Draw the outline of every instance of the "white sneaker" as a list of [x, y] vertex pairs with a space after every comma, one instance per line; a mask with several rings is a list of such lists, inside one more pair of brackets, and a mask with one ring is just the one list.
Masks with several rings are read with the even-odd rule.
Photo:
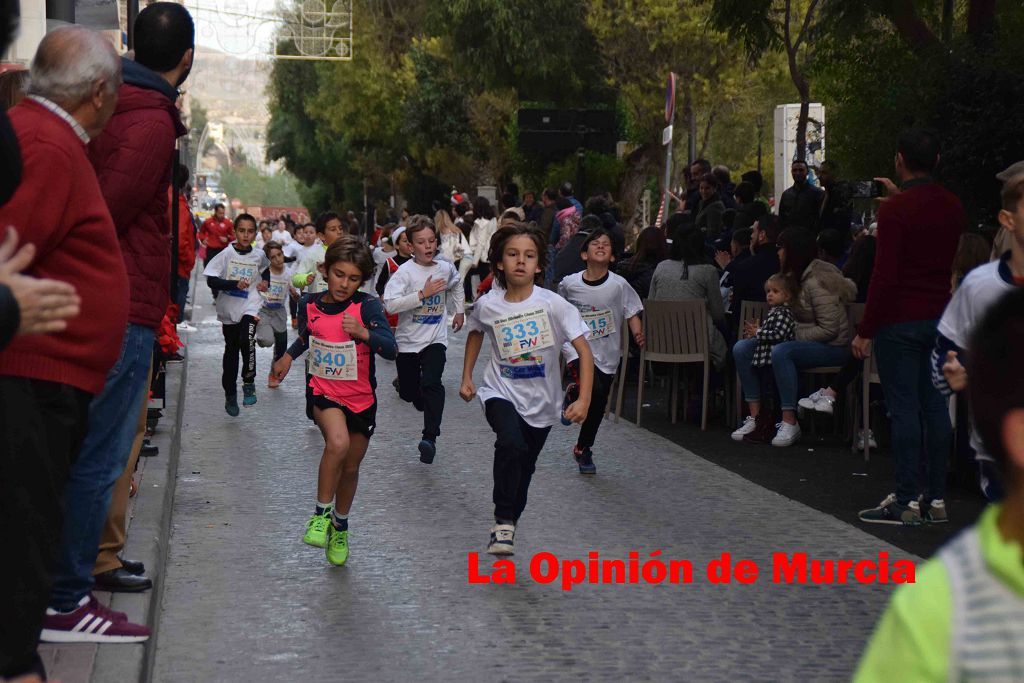
[[854, 451], [860, 451], [864, 450], [865, 442], [865, 436], [867, 437], [869, 449], [877, 449], [878, 445], [876, 439], [874, 438], [872, 430], [868, 429], [863, 429], [859, 432]]
[[823, 388], [814, 392], [809, 396], [798, 401], [798, 406], [806, 409], [824, 413], [830, 415], [834, 414], [834, 407], [836, 398], [826, 393]]
[[732, 431], [731, 438], [735, 441], [742, 441], [745, 435], [752, 433], [755, 429], [756, 423], [755, 417], [748, 415], [740, 427], [733, 432]]
[[491, 528], [489, 545], [487, 549], [488, 553], [494, 555], [514, 555], [514, 542], [515, 526], [506, 524], [497, 524]]
[[186, 322], [181, 322], [176, 326], [178, 331], [194, 332], [198, 329], [196, 327], [192, 326]]
[[776, 436], [772, 439], [772, 445], [778, 447], [787, 447], [792, 445], [801, 437], [801, 430], [798, 424], [790, 424], [782, 421], [779, 426]]

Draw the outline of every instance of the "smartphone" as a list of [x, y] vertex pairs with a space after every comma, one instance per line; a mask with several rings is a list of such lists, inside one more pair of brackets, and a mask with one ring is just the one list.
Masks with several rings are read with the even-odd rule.
[[855, 181], [851, 183], [853, 188], [852, 197], [859, 199], [873, 199], [884, 195], [882, 182], [870, 180], [872, 181]]

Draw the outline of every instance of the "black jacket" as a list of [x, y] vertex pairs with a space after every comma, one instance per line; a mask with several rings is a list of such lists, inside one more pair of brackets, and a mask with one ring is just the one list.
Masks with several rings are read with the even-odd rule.
[[749, 228], [766, 213], [766, 206], [760, 202], [755, 201], [737, 206], [733, 224], [733, 232], [742, 229]]
[[764, 286], [768, 278], [780, 270], [777, 245], [772, 243], [757, 246], [752, 256], [734, 265], [731, 269], [731, 279], [733, 290], [731, 309], [735, 325], [739, 324], [741, 302], [745, 300], [762, 302], [766, 300]]
[[779, 205], [779, 215], [782, 228], [795, 227], [801, 227], [817, 233], [820, 216], [820, 211], [824, 193], [821, 189], [806, 183], [801, 187], [796, 185], [792, 186], [783, 193]]

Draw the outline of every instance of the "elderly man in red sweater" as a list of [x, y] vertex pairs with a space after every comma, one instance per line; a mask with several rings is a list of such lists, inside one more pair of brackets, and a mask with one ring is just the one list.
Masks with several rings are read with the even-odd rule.
[[[892, 444], [896, 489], [877, 506], [858, 513], [862, 522], [913, 526], [948, 521], [944, 498], [952, 430], [945, 400], [931, 382], [930, 356], [936, 340], [938, 321], [950, 298], [949, 286], [951, 267], [961, 233], [966, 226], [966, 215], [958, 198], [935, 182], [931, 176], [939, 161], [939, 144], [932, 134], [914, 129], [900, 136], [895, 163], [901, 185], [897, 188], [890, 180], [878, 178], [886, 185], [888, 198], [882, 202], [878, 216], [877, 254], [869, 286], [865, 313], [852, 345], [855, 357], [866, 358], [872, 351], [872, 342], [888, 411], [892, 421]], [[922, 451], [922, 433], [928, 475], [926, 491], [921, 491], [918, 482], [919, 457]]]
[[90, 400], [104, 388], [105, 378], [118, 357], [128, 317], [128, 281], [121, 255], [110, 247], [117, 234], [85, 149], [89, 140], [99, 134], [114, 111], [122, 75], [121, 64], [112, 46], [101, 35], [81, 27], [67, 27], [54, 30], [42, 40], [32, 64], [29, 97], [8, 112], [24, 159], [21, 184], [8, 203], [0, 208], [0, 225], [13, 225], [23, 243], [34, 245], [35, 257], [26, 274], [62, 280], [74, 286], [81, 298], [81, 312], [62, 333], [16, 338], [0, 354], [0, 517], [0, 545], [8, 555], [0, 573], [0, 604], [4, 615], [0, 623], [0, 677], [15, 680], [40, 680], [46, 676], [36, 651], [61, 529], [61, 501], [68, 474], [87, 430]]

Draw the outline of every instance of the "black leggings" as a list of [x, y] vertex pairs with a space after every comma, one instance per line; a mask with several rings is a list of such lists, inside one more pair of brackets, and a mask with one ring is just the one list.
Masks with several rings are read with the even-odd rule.
[[286, 353], [288, 345], [288, 332], [286, 330], [281, 332], [274, 332], [274, 347], [273, 358], [275, 362], [279, 359]]
[[[586, 418], [582, 425], [577, 441], [577, 445], [586, 448], [592, 447], [604, 416], [610, 390], [614, 379], [614, 375], [606, 374], [595, 367], [593, 386], [589, 410]], [[578, 368], [580, 363], [576, 360], [571, 362], [569, 366], [574, 382], [579, 383]]]
[[441, 344], [431, 344], [419, 352], [398, 354], [396, 361], [399, 383], [399, 394], [402, 399], [413, 404], [419, 410], [424, 412], [423, 438], [434, 442], [439, 435], [445, 401], [445, 392], [442, 382], [442, 376], [446, 361], [446, 347]]
[[225, 347], [223, 359], [223, 368], [222, 383], [226, 396], [237, 396], [237, 379], [239, 371], [239, 358], [242, 363], [242, 380], [244, 384], [254, 384], [256, 375], [256, 367], [255, 338], [256, 320], [253, 316], [245, 315], [237, 324], [223, 324], [222, 328], [225, 341]]
[[536, 466], [537, 459], [544, 446], [550, 427], [540, 428], [534, 427], [525, 422], [516, 410], [513, 404], [505, 399], [493, 398], [485, 402], [485, 416], [496, 436], [493, 469], [494, 488], [493, 497], [495, 520], [517, 522], [526, 507], [528, 491]]

